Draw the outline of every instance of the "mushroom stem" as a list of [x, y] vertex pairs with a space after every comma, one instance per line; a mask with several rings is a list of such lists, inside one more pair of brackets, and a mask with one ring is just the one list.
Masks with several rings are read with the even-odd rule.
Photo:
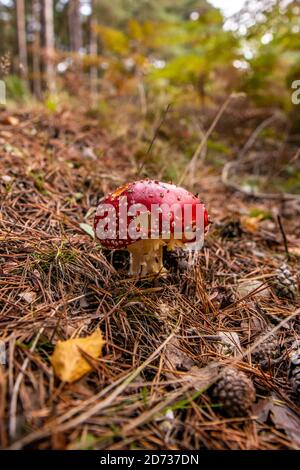
[[158, 240], [146, 239], [144, 240], [139, 240], [127, 247], [127, 248], [130, 253], [130, 269], [129, 274], [133, 276], [139, 276], [141, 277], [149, 275], [161, 274], [165, 272], [165, 268], [163, 266], [163, 249], [164, 241], [160, 239]]

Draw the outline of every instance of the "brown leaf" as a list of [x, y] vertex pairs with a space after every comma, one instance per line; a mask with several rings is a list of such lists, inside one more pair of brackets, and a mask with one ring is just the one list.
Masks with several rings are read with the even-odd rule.
[[273, 398], [273, 404], [271, 410], [271, 417], [273, 422], [277, 429], [282, 429], [295, 445], [297, 449], [300, 449], [300, 417], [290, 409], [284, 404], [278, 404]]
[[193, 387], [197, 390], [204, 390], [211, 386], [214, 382], [218, 375], [219, 371], [219, 367], [218, 363], [213, 363], [205, 367], [201, 368], [193, 366], [189, 372], [189, 373], [184, 376], [184, 381], [190, 382]]
[[20, 298], [26, 302], [29, 303], [33, 303], [36, 298], [37, 294], [35, 292], [31, 291], [26, 291], [28, 292], [21, 293], [19, 294], [19, 298]]
[[267, 397], [269, 398], [259, 399], [258, 402], [253, 405], [253, 409], [252, 410], [258, 421], [265, 423], [267, 420], [269, 416], [270, 411], [272, 407], [272, 398]]
[[217, 376], [219, 370], [219, 366], [217, 362], [202, 368], [199, 368], [196, 364], [196, 362], [180, 349], [180, 344], [177, 338], [175, 337], [166, 345], [164, 359], [165, 367], [170, 370], [165, 375], [170, 379], [178, 378], [179, 374], [176, 372], [180, 372], [180, 381], [185, 382], [190, 384], [192, 388], [196, 389], [197, 391], [208, 388], [214, 381]]
[[1, 120], [1, 124], [13, 126], [15, 126], [19, 124], [19, 119], [17, 117], [10, 115], [5, 115]]
[[[252, 280], [251, 279], [240, 282], [237, 288], [237, 292], [239, 297], [242, 298], [253, 292], [253, 296], [257, 298], [266, 299], [268, 298], [270, 294], [270, 290], [267, 286], [262, 284], [262, 282], [256, 280]], [[258, 292], [254, 292], [252, 291], [257, 291]]]
[[165, 351], [164, 360], [166, 368], [172, 371], [165, 374], [171, 378], [177, 377], [176, 372], [178, 371], [189, 370], [196, 363], [180, 349], [180, 345], [178, 339], [174, 337], [166, 346]]
[[220, 339], [219, 347], [218, 349], [220, 354], [226, 356], [236, 356], [242, 352], [239, 336], [236, 332], [232, 332], [220, 331], [219, 330], [218, 335]]
[[295, 413], [284, 403], [278, 400], [275, 395], [271, 397], [261, 400], [253, 407], [253, 414], [257, 416], [258, 421], [266, 422], [270, 416], [275, 426], [279, 430], [283, 430], [297, 448], [300, 449], [300, 417]]
[[88, 372], [92, 370], [92, 368], [88, 361], [82, 355], [81, 350], [94, 358], [98, 358], [101, 354], [104, 341], [100, 329], [98, 329], [91, 335], [84, 338], [76, 338], [58, 342], [51, 358], [51, 362], [55, 373], [61, 380], [70, 383], [79, 379]]

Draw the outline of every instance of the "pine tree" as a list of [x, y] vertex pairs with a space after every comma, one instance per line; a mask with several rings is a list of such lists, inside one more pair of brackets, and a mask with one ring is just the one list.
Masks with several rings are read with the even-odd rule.
[[68, 9], [68, 19], [69, 27], [70, 43], [70, 47], [71, 51], [78, 53], [81, 48], [83, 43], [82, 32], [80, 13], [80, 4], [79, 0], [69, 0]]
[[45, 68], [47, 80], [47, 86], [51, 93], [55, 91], [55, 79], [54, 56], [54, 48], [55, 44], [54, 35], [54, 29], [53, 6], [53, 0], [43, 0], [44, 35], [45, 53]]
[[16, 0], [17, 25], [18, 50], [19, 52], [19, 64], [21, 76], [27, 81], [28, 75], [28, 58], [27, 49], [26, 26], [26, 21], [25, 4], [24, 0]]

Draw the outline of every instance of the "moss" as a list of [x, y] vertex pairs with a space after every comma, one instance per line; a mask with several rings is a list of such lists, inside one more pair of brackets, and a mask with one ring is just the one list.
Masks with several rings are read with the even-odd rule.
[[262, 219], [260, 220], [265, 220], [269, 219], [270, 220], [273, 218], [271, 213], [265, 210], [258, 208], [254, 208], [249, 212], [249, 216], [255, 218], [259, 217]]
[[37, 252], [33, 253], [34, 263], [38, 265], [38, 267], [47, 272], [52, 264], [62, 267], [65, 265], [76, 261], [77, 256], [75, 251], [71, 248], [64, 247], [62, 243], [62, 245], [56, 249], [55, 248], [51, 248], [47, 250], [41, 252]]
[[211, 150], [215, 152], [227, 155], [229, 155], [231, 152], [230, 148], [225, 144], [222, 142], [221, 142], [209, 140], [207, 142], [207, 146], [208, 150]]
[[7, 98], [13, 101], [19, 102], [23, 102], [27, 99], [29, 95], [28, 90], [24, 81], [19, 77], [15, 75], [10, 75], [5, 78], [5, 83], [7, 95]]

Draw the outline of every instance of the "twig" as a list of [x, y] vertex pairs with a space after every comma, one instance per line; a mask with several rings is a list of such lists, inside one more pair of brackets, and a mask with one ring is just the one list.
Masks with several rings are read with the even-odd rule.
[[145, 117], [147, 113], [147, 102], [146, 97], [145, 88], [142, 81], [140, 80], [138, 83], [138, 90], [141, 106], [142, 115]]
[[178, 184], [182, 184], [184, 181], [187, 175], [191, 170], [194, 166], [196, 162], [201, 154], [203, 149], [206, 144], [209, 137], [215, 128], [231, 100], [234, 96], [235, 97], [239, 95], [233, 93], [233, 94], [229, 95], [219, 110], [213, 121], [197, 148], [192, 158], [186, 167], [181, 177], [178, 182]]
[[278, 224], [280, 229], [283, 240], [285, 250], [287, 258], [288, 261], [290, 259], [290, 255], [289, 252], [287, 239], [283, 225], [282, 220], [280, 215], [278, 213], [277, 218]]
[[[278, 194], [274, 193], [263, 193], [254, 191], [250, 191], [245, 189], [240, 185], [230, 180], [230, 174], [231, 170], [237, 168], [240, 162], [243, 158], [247, 152], [252, 146], [257, 138], [260, 132], [272, 122], [281, 116], [281, 114], [277, 112], [262, 122], [254, 131], [251, 135], [242, 149], [239, 153], [235, 161], [226, 163], [223, 168], [221, 178], [223, 184], [227, 187], [235, 190], [247, 195], [263, 199], [279, 199], [283, 200], [294, 199], [300, 199], [299, 195], [288, 193], [282, 193]], [[297, 159], [299, 155], [298, 151], [295, 156], [292, 160]]]
[[[26, 357], [23, 363], [14, 385], [10, 404], [9, 417], [9, 435], [11, 439], [14, 439], [16, 432], [16, 423], [17, 425], [16, 415], [18, 396], [20, 386], [23, 380], [24, 374], [26, 370], [29, 363], [29, 357]], [[32, 353], [35, 349], [40, 338], [44, 330], [43, 326], [38, 332], [35, 338], [29, 351]]]
[[137, 176], [139, 176], [144, 167], [145, 163], [146, 163], [146, 159], [149, 155], [152, 149], [154, 143], [157, 137], [159, 131], [161, 127], [165, 121], [167, 115], [171, 107], [172, 103], [169, 103], [165, 109], [162, 114], [161, 120], [159, 124], [156, 128], [153, 136], [145, 156], [142, 161], [140, 167], [137, 172]]
[[230, 178], [230, 174], [231, 170], [236, 168], [238, 166], [238, 162], [229, 162], [224, 165], [221, 176], [222, 183], [227, 187], [236, 191], [238, 191], [248, 196], [254, 197], [259, 199], [280, 200], [300, 200], [300, 196], [296, 194], [288, 193], [285, 192], [281, 193], [267, 193], [252, 191], [245, 189], [240, 185], [234, 182]]
[[239, 153], [237, 160], [242, 160], [245, 155], [248, 151], [253, 145], [262, 130], [270, 124], [281, 115], [278, 113], [276, 113], [266, 119], [261, 123], [260, 123], [251, 135], [242, 149]]
[[[198, 158], [199, 164], [203, 164], [205, 160], [207, 153], [207, 140], [206, 140], [199, 154]], [[193, 165], [190, 169], [190, 174], [195, 176], [196, 170], [197, 161], [195, 160]], [[201, 128], [200, 124], [198, 124], [200, 138], [203, 139], [205, 138], [205, 133], [203, 129]], [[191, 182], [191, 187], [193, 184], [193, 179]]]
[[296, 309], [293, 313], [283, 320], [266, 334], [267, 335], [263, 335], [248, 348], [243, 352], [236, 357], [233, 361], [235, 362], [241, 359], [252, 352], [254, 350], [260, 345], [265, 342], [268, 338], [272, 337], [273, 334], [280, 329], [285, 325], [291, 320], [300, 315], [300, 308]]

